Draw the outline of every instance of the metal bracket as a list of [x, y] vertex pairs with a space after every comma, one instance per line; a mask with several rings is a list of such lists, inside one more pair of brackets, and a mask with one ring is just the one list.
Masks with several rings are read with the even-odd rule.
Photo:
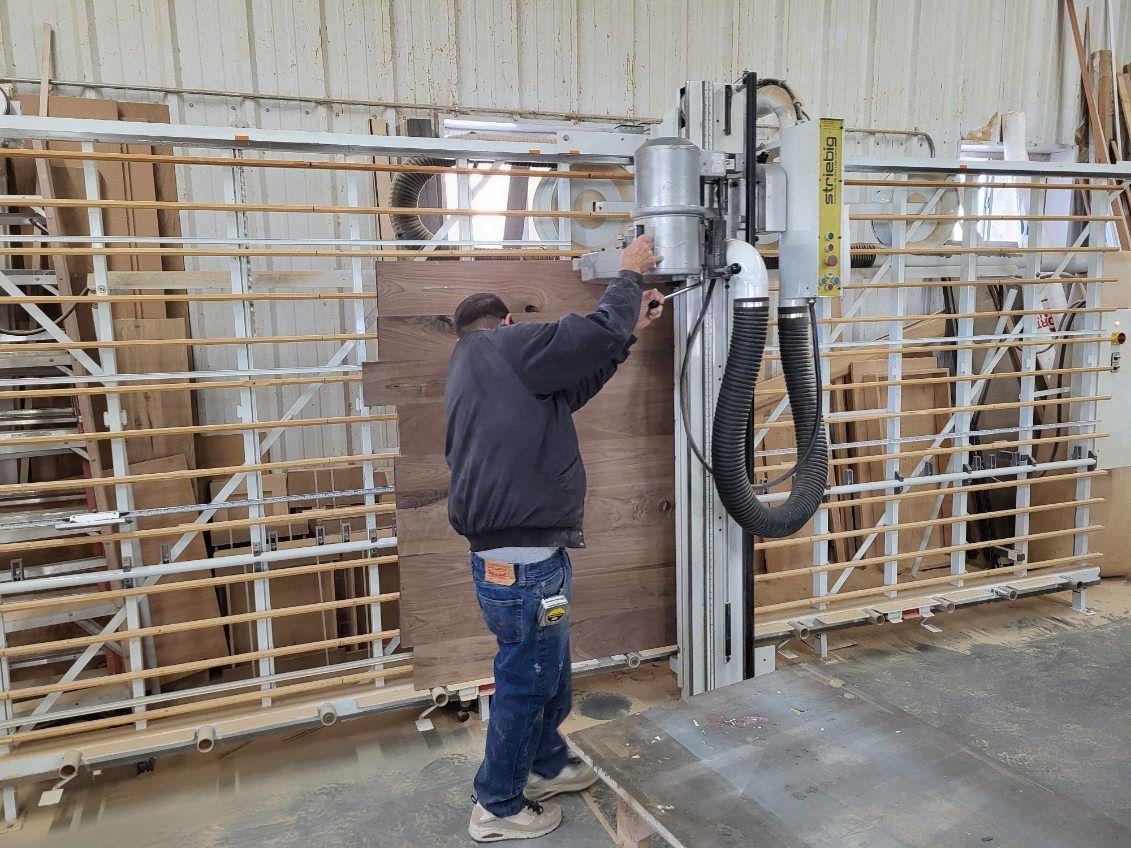
[[1072, 595], [1072, 606], [1074, 610], [1088, 616], [1094, 615], [1095, 611], [1091, 608], [1087, 606], [1086, 599], [1086, 588], [1074, 589]]
[[922, 607], [919, 611], [920, 618], [919, 623], [920, 627], [933, 634], [937, 634], [942, 632], [941, 628], [930, 623], [928, 619], [934, 616], [933, 612], [930, 608]]
[[62, 798], [64, 789], [67, 784], [77, 776], [77, 773], [60, 779], [52, 789], [44, 791], [40, 796], [38, 806], [45, 807], [58, 805]]
[[79, 528], [88, 529], [122, 523], [128, 521], [127, 517], [117, 511], [106, 511], [77, 514], [68, 516], [65, 520], [55, 524], [55, 529], [64, 530]]
[[13, 558], [10, 562], [10, 576], [12, 582], [18, 582], [23, 580], [25, 575], [23, 562], [22, 558]]
[[433, 703], [422, 712], [415, 721], [415, 725], [418, 731], [423, 732], [434, 730], [435, 728], [434, 724], [428, 716], [438, 708], [438, 704]]

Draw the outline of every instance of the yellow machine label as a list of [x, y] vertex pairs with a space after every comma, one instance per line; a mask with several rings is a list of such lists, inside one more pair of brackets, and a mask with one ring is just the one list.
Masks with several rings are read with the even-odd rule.
[[822, 118], [819, 123], [820, 129], [820, 164], [818, 218], [819, 224], [818, 295], [822, 297], [840, 296], [842, 292], [842, 278], [847, 278], [847, 269], [842, 267], [842, 200], [843, 178], [843, 119]]

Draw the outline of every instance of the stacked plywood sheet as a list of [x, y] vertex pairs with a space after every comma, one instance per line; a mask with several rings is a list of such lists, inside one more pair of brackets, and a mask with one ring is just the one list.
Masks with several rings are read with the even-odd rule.
[[[945, 427], [949, 415], [930, 411], [949, 408], [949, 391], [946, 383], [931, 382], [932, 378], [946, 377], [948, 370], [937, 367], [934, 356], [904, 357], [902, 379], [908, 383], [901, 386], [901, 409], [904, 414], [899, 419], [900, 442], [896, 445], [873, 445], [854, 449], [852, 455], [861, 459], [853, 466], [856, 482], [867, 482], [884, 479], [885, 459], [897, 454], [899, 472], [903, 477], [922, 476], [928, 472], [913, 473], [926, 461], [932, 463], [935, 474], [946, 470], [947, 455], [925, 455], [935, 441], [932, 437]], [[905, 552], [943, 547], [949, 543], [949, 527], [944, 525], [899, 530], [899, 552]], [[934, 498], [920, 497], [900, 501], [898, 524], [927, 521], [949, 515], [949, 498], [944, 497], [939, 512], [935, 511]], [[886, 438], [886, 421], [864, 415], [850, 426], [853, 441], [873, 443]], [[855, 388], [851, 393], [853, 408], [863, 413], [886, 407], [887, 387]], [[849, 377], [854, 385], [880, 382], [886, 379], [887, 367], [886, 359], [852, 364]], [[859, 504], [856, 522], [862, 533], [861, 544], [884, 516], [884, 503], [868, 502]], [[949, 565], [949, 555], [929, 552], [919, 565], [919, 570]], [[877, 556], [884, 552], [881, 536], [874, 542], [867, 556]], [[904, 560], [900, 565], [901, 570], [913, 567]]]
[[[401, 576], [401, 620], [405, 643], [414, 646], [415, 685], [425, 687], [487, 677], [495, 643], [482, 624], [470, 576], [467, 542], [452, 531], [447, 520], [448, 469], [445, 462], [443, 393], [448, 359], [456, 340], [450, 317], [457, 304], [470, 293], [496, 291], [520, 319], [553, 320], [569, 312], [587, 312], [595, 306], [604, 288], [583, 282], [565, 263], [536, 261], [487, 261], [470, 263], [412, 262], [380, 263], [378, 273], [380, 362], [365, 366], [365, 392], [368, 405], [397, 405], [401, 457], [396, 461], [397, 529]], [[575, 660], [668, 645], [675, 641], [675, 598], [672, 339], [670, 322], [664, 321], [645, 332], [627, 362], [600, 395], [575, 416], [588, 478], [585, 533], [588, 548], [572, 554], [575, 568], [572, 646]]]

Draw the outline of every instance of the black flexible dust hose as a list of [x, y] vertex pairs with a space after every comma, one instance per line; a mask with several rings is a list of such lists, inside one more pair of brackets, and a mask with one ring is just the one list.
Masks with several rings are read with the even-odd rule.
[[825, 494], [828, 472], [828, 448], [814, 368], [820, 364], [812, 361], [809, 320], [802, 309], [780, 309], [778, 329], [782, 365], [793, 415], [799, 465], [790, 494], [780, 506], [768, 507], [757, 500], [758, 489], [753, 485], [746, 467], [746, 431], [752, 411], [754, 393], [768, 332], [769, 308], [766, 301], [735, 301], [730, 349], [713, 422], [711, 462], [718, 494], [726, 510], [745, 531], [767, 538], [784, 538], [797, 532], [819, 509]]

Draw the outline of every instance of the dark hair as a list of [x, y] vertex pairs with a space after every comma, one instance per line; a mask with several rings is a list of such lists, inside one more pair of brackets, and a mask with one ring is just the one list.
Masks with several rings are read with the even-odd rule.
[[491, 329], [498, 325], [509, 313], [509, 309], [497, 294], [484, 292], [471, 295], [460, 303], [454, 312], [454, 325], [458, 336], [461, 337], [474, 330]]

